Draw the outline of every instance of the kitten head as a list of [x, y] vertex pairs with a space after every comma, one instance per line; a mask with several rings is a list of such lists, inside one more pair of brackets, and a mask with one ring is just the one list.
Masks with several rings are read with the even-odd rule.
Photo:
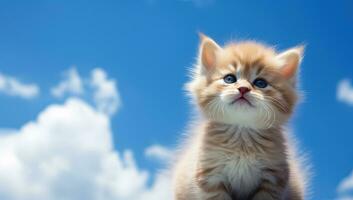
[[246, 127], [262, 129], [283, 124], [288, 118], [292, 112], [297, 100], [296, 83], [296, 76], [303, 52], [303, 47], [296, 47], [280, 53], [276, 53], [274, 49], [255, 42], [249, 41], [237, 43], [231, 43], [222, 47], [208, 37], [201, 35], [201, 41], [198, 60], [193, 71], [192, 79], [186, 86], [204, 115], [209, 120]]

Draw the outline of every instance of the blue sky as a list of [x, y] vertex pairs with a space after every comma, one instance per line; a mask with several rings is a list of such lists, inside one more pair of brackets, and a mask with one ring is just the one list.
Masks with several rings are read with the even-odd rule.
[[[74, 66], [81, 77], [88, 77], [94, 68], [104, 69], [108, 76], [116, 81], [121, 101], [119, 111], [110, 118], [114, 146], [117, 151], [132, 150], [138, 166], [152, 173], [161, 167], [159, 163], [147, 158], [144, 152], [147, 147], [157, 144], [173, 149], [176, 145], [191, 116], [190, 106], [182, 88], [187, 79], [187, 70], [195, 60], [198, 43], [197, 31], [202, 31], [222, 44], [232, 39], [255, 39], [275, 46], [281, 50], [303, 43], [307, 46], [301, 70], [301, 86], [305, 96], [290, 124], [301, 144], [301, 149], [308, 153], [313, 166], [312, 199], [319, 200], [337, 199], [337, 188], [341, 181], [350, 174], [353, 168], [353, 102], [352, 98], [337, 99], [338, 84], [345, 79], [353, 81], [353, 68], [351, 63], [353, 38], [353, 3], [349, 1], [283, 1], [279, 2], [259, 1], [146, 0], [136, 1], [99, 1], [0, 1], [0, 73], [15, 77], [25, 83], [34, 83], [40, 86], [40, 93], [33, 98], [22, 98], [0, 93], [0, 127], [8, 129], [18, 129], [24, 124], [35, 119], [49, 104], [65, 102], [65, 98], [54, 98], [49, 91], [62, 79], [64, 72]], [[85, 102], [94, 103], [92, 97], [86, 93], [80, 96]]]

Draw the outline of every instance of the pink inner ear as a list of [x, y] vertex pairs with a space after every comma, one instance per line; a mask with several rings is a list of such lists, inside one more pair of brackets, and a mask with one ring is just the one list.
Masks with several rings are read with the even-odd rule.
[[202, 61], [204, 66], [209, 70], [212, 69], [215, 64], [215, 53], [213, 49], [210, 49], [210, 47], [206, 47], [205, 45], [202, 57]]
[[214, 68], [216, 64], [217, 60], [217, 55], [216, 53], [220, 47], [212, 40], [208, 38], [204, 38], [201, 45], [201, 61], [206, 70], [212, 71]]
[[281, 74], [285, 77], [289, 79], [295, 76], [300, 63], [301, 57], [303, 51], [303, 47], [298, 47], [286, 51], [278, 56], [280, 60], [285, 63], [283, 67], [281, 67]]
[[282, 75], [287, 78], [292, 78], [296, 73], [297, 67], [297, 63], [288, 63], [290, 64], [286, 64], [283, 68], [282, 66], [281, 73]]

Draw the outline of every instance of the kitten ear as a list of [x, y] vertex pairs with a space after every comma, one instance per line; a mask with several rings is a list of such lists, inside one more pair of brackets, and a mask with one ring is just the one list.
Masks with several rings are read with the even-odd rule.
[[210, 38], [205, 35], [201, 33], [199, 33], [200, 40], [199, 55], [200, 64], [208, 71], [212, 71], [215, 67], [217, 58], [217, 52], [222, 49], [217, 43]]
[[304, 46], [298, 46], [285, 51], [281, 53], [277, 56], [277, 58], [281, 63], [282, 66], [281, 66], [280, 70], [282, 75], [288, 79], [290, 79], [294, 78], [297, 73], [300, 63], [302, 59], [304, 50]]

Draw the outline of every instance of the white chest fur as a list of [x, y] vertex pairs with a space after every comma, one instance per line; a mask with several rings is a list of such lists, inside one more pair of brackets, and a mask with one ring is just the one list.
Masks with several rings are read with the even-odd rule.
[[258, 185], [261, 171], [260, 168], [261, 164], [256, 158], [255, 156], [251, 155], [233, 154], [235, 155], [227, 155], [224, 161], [224, 166], [221, 172], [228, 183], [231, 186], [232, 190], [238, 193], [247, 193]]
[[[214, 185], [218, 185], [221, 183], [229, 187], [228, 189], [239, 195], [246, 195], [253, 191], [258, 185], [262, 176], [262, 172], [261, 170], [263, 165], [259, 159], [253, 154], [234, 153], [224, 152], [209, 152], [208, 157], [209, 160], [212, 160], [212, 163], [208, 163], [208, 165], [213, 165], [214, 169], [211, 173], [207, 175], [210, 186]], [[215, 156], [212, 158], [209, 156]]]
[[215, 166], [216, 170], [212, 171], [214, 172], [210, 177], [209, 183], [216, 184], [222, 182], [227, 185], [231, 187], [230, 189], [236, 193], [240, 195], [247, 194], [256, 188], [258, 185], [262, 176], [262, 170], [264, 166], [264, 163], [262, 163], [261, 154], [255, 150], [253, 141], [256, 136], [252, 136], [253, 139], [250, 139], [249, 134], [253, 134], [255, 133], [243, 132], [242, 133], [236, 132], [233, 137], [228, 140], [232, 143], [232, 148], [225, 148], [229, 146], [226, 144], [222, 147], [217, 145], [210, 147], [208, 153], [204, 154], [207, 158], [208, 161], [212, 161], [212, 163], [207, 163]]

